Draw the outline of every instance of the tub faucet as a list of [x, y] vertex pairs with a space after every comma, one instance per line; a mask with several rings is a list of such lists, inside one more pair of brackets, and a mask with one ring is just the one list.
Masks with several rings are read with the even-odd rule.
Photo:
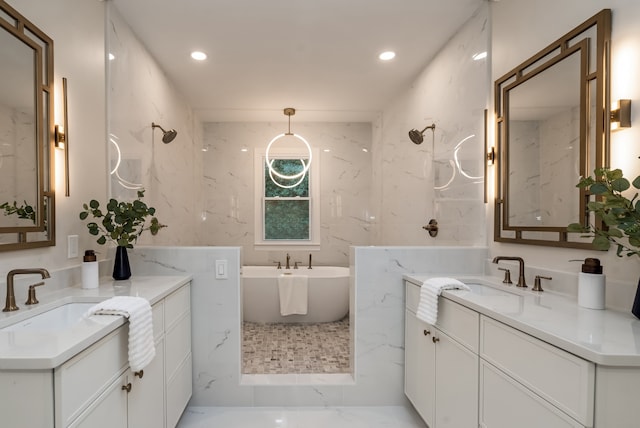
[[309, 254], [308, 269], [312, 269], [312, 255], [311, 253]]
[[290, 269], [290, 257], [289, 253], [286, 253], [286, 262], [285, 269]]
[[520, 257], [498, 256], [493, 259], [492, 263], [497, 263], [502, 260], [511, 260], [519, 262], [519, 268], [518, 281], [516, 285], [517, 287], [521, 287], [526, 288], [527, 286], [524, 272], [525, 266], [524, 260]]
[[33, 274], [40, 274], [43, 279], [50, 278], [50, 274], [46, 269], [40, 268], [30, 268], [28, 269], [17, 269], [9, 271], [7, 275], [6, 288], [7, 286], [6, 300], [5, 307], [3, 310], [3, 312], [15, 311], [19, 309], [15, 302], [14, 285], [14, 275]]

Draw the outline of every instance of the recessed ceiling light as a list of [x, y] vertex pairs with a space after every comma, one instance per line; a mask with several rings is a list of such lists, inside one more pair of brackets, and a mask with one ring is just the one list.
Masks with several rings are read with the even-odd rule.
[[203, 52], [199, 51], [193, 51], [192, 53], [191, 51], [191, 56], [194, 60], [201, 61], [207, 59], [207, 55]]
[[472, 56], [473, 60], [477, 61], [483, 59], [487, 57], [487, 52], [485, 51], [483, 52], [477, 53]]
[[115, 55], [111, 53], [108, 54], [108, 58], [109, 60], [113, 60], [115, 59]]
[[392, 51], [386, 51], [379, 54], [379, 59], [384, 61], [388, 61], [393, 59], [396, 55], [396, 53]]

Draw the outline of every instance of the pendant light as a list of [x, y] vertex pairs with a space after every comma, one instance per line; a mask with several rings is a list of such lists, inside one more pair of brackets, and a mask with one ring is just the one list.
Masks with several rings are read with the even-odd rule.
[[[291, 116], [295, 114], [295, 108], [285, 108], [284, 113], [288, 118], [288, 132], [286, 133], [280, 134], [273, 138], [269, 143], [266, 150], [265, 157], [266, 164], [269, 171], [270, 178], [272, 179], [273, 183], [283, 188], [291, 188], [296, 186], [302, 182], [309, 169], [312, 159], [312, 151], [309, 143], [305, 138], [297, 134], [291, 132]], [[274, 160], [270, 158], [270, 151], [274, 143], [275, 143], [285, 136], [292, 136], [294, 137], [305, 145], [308, 152], [308, 161], [305, 163], [304, 159], [299, 159], [303, 167], [301, 172], [291, 175], [286, 175], [276, 171], [273, 165]], [[274, 176], [284, 180], [299, 180], [293, 185], [284, 185], [278, 182], [274, 177]]]

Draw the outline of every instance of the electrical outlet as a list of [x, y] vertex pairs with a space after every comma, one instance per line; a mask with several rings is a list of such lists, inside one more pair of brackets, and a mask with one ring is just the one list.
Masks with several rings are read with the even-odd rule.
[[68, 238], [68, 257], [69, 259], [78, 257], [78, 235], [68, 235], [67, 240]]

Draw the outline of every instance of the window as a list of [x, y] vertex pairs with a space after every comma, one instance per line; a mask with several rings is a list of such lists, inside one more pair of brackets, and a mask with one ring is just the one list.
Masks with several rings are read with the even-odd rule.
[[[283, 246], [304, 246], [315, 247], [319, 245], [319, 228], [318, 168], [319, 159], [316, 153], [312, 153], [313, 161], [305, 175], [299, 178], [291, 179], [284, 179], [272, 174], [266, 164], [264, 152], [260, 152], [255, 155], [255, 191], [256, 195], [255, 202], [255, 244], [264, 248], [276, 247], [281, 250]], [[286, 153], [273, 153], [269, 156], [274, 160], [272, 164], [275, 171], [288, 176], [295, 175], [302, 172], [308, 160], [308, 154]]]

